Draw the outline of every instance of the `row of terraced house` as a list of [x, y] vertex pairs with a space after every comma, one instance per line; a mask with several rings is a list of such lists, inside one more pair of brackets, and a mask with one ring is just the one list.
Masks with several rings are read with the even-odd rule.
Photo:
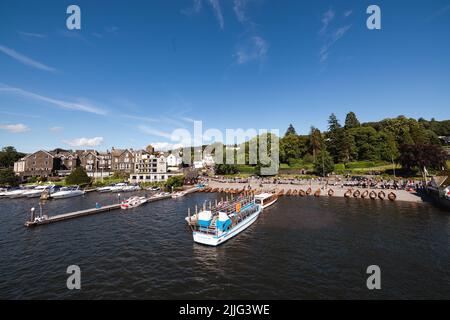
[[57, 149], [49, 151], [44, 150], [40, 150], [26, 156], [18, 161], [14, 165], [14, 171], [24, 181], [31, 177], [41, 177], [46, 178], [67, 176], [73, 170], [77, 167], [82, 167], [90, 177], [101, 178], [110, 176], [115, 172], [125, 173], [130, 175], [130, 181], [134, 183], [145, 182], [165, 181], [169, 177], [173, 175], [179, 174], [182, 166], [182, 160], [180, 156], [175, 154], [160, 152], [154, 152], [150, 153], [145, 150], [121, 149], [112, 148], [111, 151], [101, 152], [94, 150], [72, 150]]

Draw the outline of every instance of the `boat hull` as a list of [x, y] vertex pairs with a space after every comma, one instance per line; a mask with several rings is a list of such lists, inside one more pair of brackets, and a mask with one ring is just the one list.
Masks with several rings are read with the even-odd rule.
[[278, 198], [275, 198], [275, 199], [268, 203], [262, 206], [263, 210], [264, 209], [272, 205], [276, 202], [277, 202]]
[[51, 196], [54, 199], [60, 199], [69, 198], [73, 197], [80, 196], [84, 195], [84, 192], [79, 192], [81, 193], [75, 192], [77, 193], [71, 192], [73, 193], [59, 194], [55, 194]]
[[195, 242], [206, 245], [211, 246], [217, 246], [223, 243], [237, 235], [252, 225], [256, 221], [259, 216], [261, 212], [261, 207], [259, 207], [258, 211], [257, 211], [251, 215], [246, 219], [238, 224], [228, 231], [219, 236], [207, 234], [200, 232], [196, 232], [198, 231], [193, 232], [193, 238]]

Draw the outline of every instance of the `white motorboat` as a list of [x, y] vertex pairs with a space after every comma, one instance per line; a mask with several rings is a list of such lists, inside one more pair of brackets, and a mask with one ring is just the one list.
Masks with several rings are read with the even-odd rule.
[[122, 192], [131, 192], [138, 191], [141, 189], [139, 188], [141, 187], [132, 185], [130, 186], [125, 186], [122, 190]]
[[122, 191], [126, 186], [127, 188], [127, 184], [125, 183], [118, 183], [114, 185], [115, 186], [110, 187], [110, 191], [113, 192], [122, 192]]
[[54, 191], [55, 187], [55, 185], [42, 185], [44, 186], [39, 186], [33, 189], [25, 191], [22, 196], [30, 198], [40, 197], [43, 192], [47, 190], [50, 194], [51, 193]]
[[278, 196], [277, 194], [267, 193], [260, 193], [262, 194], [255, 195], [255, 203], [261, 205], [262, 209], [266, 208], [272, 205], [278, 200]]
[[149, 187], [145, 190], [152, 191], [160, 191], [161, 189], [162, 188], [158, 187], [152, 186], [154, 187]]
[[108, 186], [100, 187], [96, 189], [97, 191], [101, 193], [110, 192], [112, 187], [115, 185], [110, 185]]
[[0, 188], [0, 197], [5, 197], [8, 190], [5, 188]]
[[145, 197], [133, 196], [135, 197], [130, 197], [130, 198], [123, 201], [122, 202], [120, 207], [122, 208], [120, 209], [131, 209], [139, 206], [147, 202], [149, 200]]
[[178, 198], [182, 197], [187, 193], [183, 192], [177, 192], [172, 194], [172, 198]]
[[65, 188], [61, 188], [60, 191], [57, 192], [52, 195], [51, 194], [51, 198], [56, 199], [60, 199], [73, 197], [80, 196], [85, 194], [85, 191], [80, 189], [79, 187], [63, 187]]
[[4, 196], [10, 198], [19, 198], [24, 197], [24, 193], [27, 191], [34, 189], [35, 186], [31, 186], [27, 187], [18, 189], [15, 189], [5, 192]]

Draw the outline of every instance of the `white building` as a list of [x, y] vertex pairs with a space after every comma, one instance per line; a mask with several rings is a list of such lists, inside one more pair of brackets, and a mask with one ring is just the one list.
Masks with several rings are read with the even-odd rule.
[[160, 182], [165, 181], [174, 174], [168, 173], [167, 158], [162, 154], [158, 156], [153, 154], [150, 154], [142, 149], [141, 151], [135, 152], [135, 162], [134, 173], [130, 174], [130, 179], [129, 179], [131, 183], [152, 182]]
[[171, 154], [167, 156], [167, 163], [168, 167], [177, 167], [181, 165], [182, 163], [182, 158], [179, 156], [172, 154]]

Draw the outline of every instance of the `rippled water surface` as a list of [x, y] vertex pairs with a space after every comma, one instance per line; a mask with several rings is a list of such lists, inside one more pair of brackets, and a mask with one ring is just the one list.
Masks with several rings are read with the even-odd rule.
[[[119, 210], [28, 229], [23, 224], [28, 217], [30, 208], [37, 205], [38, 200], [26, 199], [0, 199], [0, 298], [13, 299], [100, 299], [104, 298], [175, 299], [232, 299], [246, 298], [250, 299], [413, 298], [450, 298], [450, 214], [430, 205], [357, 199], [284, 197], [264, 212], [250, 228], [220, 247], [212, 248], [193, 243], [191, 234], [184, 221], [188, 208], [222, 195], [199, 193], [176, 199], [164, 200], [124, 212]], [[94, 207], [96, 202], [106, 205], [117, 201], [117, 195], [92, 193], [83, 197], [50, 201], [43, 208], [50, 215]], [[366, 287], [366, 267], [373, 264], [381, 266], [382, 290], [370, 292]], [[72, 292], [66, 288], [66, 267], [73, 264], [81, 267], [82, 290]]]

